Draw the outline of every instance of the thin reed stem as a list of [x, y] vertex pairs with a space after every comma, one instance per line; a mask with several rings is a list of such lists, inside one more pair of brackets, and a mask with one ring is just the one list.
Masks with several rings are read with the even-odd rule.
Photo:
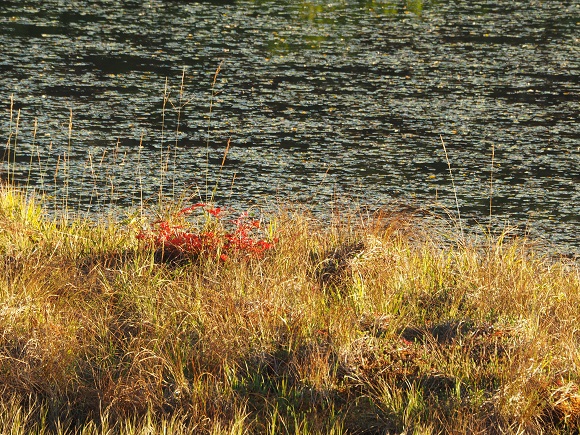
[[449, 158], [448, 155], [445, 144], [441, 135], [440, 134], [440, 138], [443, 148], [450, 176], [455, 199], [459, 227], [462, 240], [464, 240], [464, 233], [462, 223], [458, 198], [457, 194], [457, 190], [455, 185]]
[[208, 201], [207, 200], [209, 195], [209, 156], [210, 152], [209, 150], [211, 131], [211, 124], [215, 97], [217, 94], [215, 90], [217, 79], [222, 67], [223, 60], [218, 66], [214, 74], [213, 80], [211, 86], [211, 91], [209, 108], [208, 121], [207, 133], [206, 140], [206, 163], [205, 186], [205, 196], [204, 200]]
[[[14, 138], [12, 150], [12, 180], [11, 182], [14, 183], [15, 181], [16, 159], [17, 150], [17, 146], [19, 131], [20, 117], [21, 113], [20, 109], [18, 109], [17, 114], [16, 121]], [[9, 175], [9, 177], [8, 176], [10, 182], [10, 177]], [[9, 159], [10, 161], [10, 157], [9, 155]]]
[[37, 120], [35, 117], [34, 121], [33, 130], [32, 147], [32, 151], [30, 155], [29, 166], [26, 185], [28, 189], [30, 185], [31, 176], [34, 157], [34, 151], [37, 147], [36, 141], [37, 129]]
[[13, 134], [14, 110], [14, 97], [13, 93], [10, 97], [9, 121], [9, 130], [5, 153], [4, 152], [3, 160], [6, 159], [7, 165], [7, 181], [10, 185], [10, 167], [11, 143]]
[[210, 203], [214, 201], [214, 198], [217, 191], [221, 173], [226, 161], [228, 152], [229, 152], [230, 147], [231, 143], [231, 138], [229, 138], [225, 149], [221, 164], [220, 165], [212, 193], [209, 201]]
[[140, 206], [139, 208], [140, 212], [140, 216], [142, 219], [143, 215], [143, 206], [144, 208], [143, 199], [143, 180], [141, 170], [141, 154], [143, 147], [143, 143], [144, 133], [142, 133], [140, 139], [138, 150], [137, 167], [137, 171], [139, 183]]
[[63, 162], [63, 170], [65, 179], [64, 182], [65, 184], [63, 204], [64, 204], [65, 220], [68, 220], [69, 216], [68, 203], [69, 193], [70, 171], [70, 157], [72, 145], [73, 114], [72, 107], [69, 114], [68, 135], [68, 142], [66, 154], [64, 155]]
[[42, 192], [46, 194], [45, 181], [45, 177], [49, 177], [49, 164], [51, 153], [53, 146], [53, 142], [49, 140], [48, 148], [47, 157], [44, 163], [44, 166], [42, 166], [42, 159], [40, 149], [38, 149], [37, 158], [39, 166], [40, 174], [40, 183]]
[[491, 167], [490, 170], [490, 180], [489, 201], [489, 224], [488, 231], [491, 235], [492, 221], [492, 211], [493, 189], [493, 175], [494, 165], [495, 149], [495, 145], [496, 144], [492, 143]]
[[110, 191], [110, 204], [112, 207], [115, 203], [115, 184], [117, 160], [119, 154], [120, 140], [118, 137], [113, 154], [113, 159], [112, 164], [110, 167], [109, 175]]
[[12, 147], [12, 180], [13, 184], [16, 179], [16, 146], [18, 142], [18, 134], [20, 126], [20, 109], [18, 109], [18, 112], [16, 116], [16, 131], [14, 135], [14, 147]]
[[58, 197], [56, 193], [57, 192], [58, 180], [57, 180], [60, 167], [61, 155], [59, 154], [57, 158], [57, 159], [54, 176], [53, 180], [54, 182], [54, 193], [55, 191], [54, 198], [54, 212], [55, 216], [57, 215], [58, 205]]
[[159, 206], [161, 207], [163, 199], [163, 189], [165, 172], [164, 167], [164, 142], [165, 126], [165, 122], [166, 106], [169, 99], [168, 82], [168, 77], [165, 81], [163, 102], [162, 109], [162, 118], [161, 133], [160, 156], [160, 174], [159, 197]]
[[93, 196], [95, 195], [98, 197], [97, 184], [96, 176], [93, 163], [93, 159], [91, 150], [89, 150], [88, 154], [89, 170], [90, 168], [91, 177], [93, 182], [93, 186], [91, 190], [91, 194], [89, 198], [89, 203], [87, 209], [87, 213], [89, 212], [91, 207], [93, 203]]
[[179, 93], [179, 97], [177, 109], [177, 122], [175, 134], [175, 142], [173, 152], [173, 168], [172, 191], [172, 201], [176, 201], [176, 194], [175, 190], [176, 186], [177, 160], [177, 153], [179, 140], [180, 126], [182, 111], [187, 103], [183, 104], [184, 87], [186, 67], [183, 67], [182, 72], [180, 88]]

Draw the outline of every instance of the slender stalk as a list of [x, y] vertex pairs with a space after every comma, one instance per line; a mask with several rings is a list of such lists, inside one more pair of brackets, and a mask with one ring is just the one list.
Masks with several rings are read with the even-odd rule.
[[72, 107], [69, 114], [68, 137], [68, 142], [66, 154], [64, 155], [63, 162], [63, 168], [65, 180], [65, 185], [64, 200], [63, 200], [65, 212], [65, 218], [67, 221], [69, 217], [68, 202], [69, 194], [70, 172], [70, 157], [72, 145], [73, 114]]
[[226, 161], [228, 152], [229, 152], [230, 147], [231, 143], [231, 138], [229, 138], [226, 146], [222, 160], [222, 161], [219, 168], [218, 173], [214, 187], [211, 194], [210, 203], [214, 201], [214, 198], [217, 191], [221, 173]]
[[493, 178], [494, 162], [495, 150], [495, 146], [492, 142], [491, 168], [490, 169], [490, 180], [489, 201], [489, 224], [488, 231], [491, 235], [492, 219], [492, 210], [493, 188]]
[[177, 163], [177, 152], [179, 140], [180, 126], [181, 117], [183, 109], [187, 103], [183, 103], [184, 88], [185, 76], [186, 69], [185, 66], [182, 70], [181, 85], [180, 83], [179, 97], [177, 109], [177, 124], [175, 134], [175, 142], [173, 152], [173, 169], [172, 192], [172, 200], [175, 201], [176, 199], [176, 194], [175, 190], [176, 186]]
[[53, 146], [52, 140], [48, 145], [48, 155], [44, 163], [44, 167], [42, 164], [42, 160], [40, 150], [38, 147], [37, 152], [37, 157], [40, 174], [40, 188], [44, 195], [46, 192], [44, 182], [45, 178], [48, 174], [49, 162], [51, 153]]
[[31, 185], [30, 184], [32, 169], [34, 157], [34, 150], [37, 149], [36, 139], [37, 131], [37, 120], [35, 117], [34, 122], [33, 132], [32, 147], [33, 151], [31, 153], [29, 163], [29, 167], [26, 184], [27, 188]]
[[91, 177], [93, 182], [93, 186], [91, 190], [91, 194], [89, 199], [89, 203], [87, 209], [87, 213], [89, 212], [93, 202], [93, 196], [96, 195], [98, 200], [97, 182], [96, 177], [95, 171], [93, 163], [93, 158], [91, 150], [89, 150], [88, 154], [89, 170], [90, 168]]
[[[45, 193], [44, 180], [46, 168], [46, 162], [43, 168], [42, 163], [40, 152], [40, 147], [37, 143], [36, 150], [36, 155], [38, 164], [39, 176], [40, 186], [40, 190], [44, 196]], [[48, 146], [51, 147], [51, 144]]]
[[144, 133], [142, 133], [140, 139], [139, 148], [138, 148], [137, 171], [139, 183], [140, 206], [140, 216], [142, 219], [143, 215], [143, 206], [144, 208], [143, 199], [143, 181], [142, 177], [140, 161], [141, 161], [141, 154], [143, 147], [143, 143]]
[[165, 120], [166, 106], [169, 99], [168, 82], [167, 77], [165, 81], [164, 91], [164, 95], [162, 109], [162, 119], [161, 134], [160, 157], [160, 174], [159, 197], [159, 206], [161, 207], [162, 202], [163, 198], [163, 188], [165, 171], [164, 168], [164, 144], [165, 124]]
[[449, 158], [448, 159], [448, 155], [445, 144], [441, 135], [440, 134], [440, 139], [442, 144], [451, 180], [455, 199], [459, 227], [462, 240], [464, 240], [464, 234], [461, 217], [460, 213], [460, 209], [458, 199], [456, 186], [455, 185]]
[[113, 206], [115, 203], [115, 184], [116, 174], [117, 160], [119, 153], [120, 144], [120, 140], [118, 137], [113, 154], [113, 159], [112, 164], [110, 167], [109, 175], [110, 191], [110, 206]]
[[54, 193], [55, 191], [54, 198], [54, 213], [55, 217], [57, 215], [58, 205], [58, 198], [56, 193], [57, 191], [57, 180], [60, 167], [61, 155], [59, 154], [57, 159], [55, 171], [53, 180], [54, 184]]
[[218, 66], [214, 74], [213, 80], [211, 86], [210, 104], [209, 106], [208, 123], [206, 141], [206, 163], [205, 186], [205, 197], [206, 202], [209, 196], [209, 150], [211, 131], [211, 125], [213, 109], [215, 96], [217, 95], [215, 88], [218, 76], [222, 68], [223, 60]]
[[9, 128], [9, 132], [7, 141], [6, 146], [6, 150], [3, 159], [6, 158], [7, 164], [7, 179], [9, 185], [10, 183], [10, 156], [11, 144], [13, 133], [14, 109], [14, 98], [13, 93], [10, 97], [10, 105]]
[[[13, 141], [12, 155], [12, 183], [14, 183], [15, 179], [16, 159], [18, 135], [19, 133], [19, 127], [21, 111], [18, 108], [15, 127], [14, 142]], [[10, 182], [10, 176], [9, 178], [8, 176], [9, 180]], [[9, 159], [10, 161], [10, 157], [9, 155]]]

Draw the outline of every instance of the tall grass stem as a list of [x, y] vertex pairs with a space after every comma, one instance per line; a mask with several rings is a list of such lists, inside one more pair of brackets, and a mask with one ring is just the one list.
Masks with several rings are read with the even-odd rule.
[[495, 145], [496, 144], [492, 143], [491, 167], [490, 170], [490, 178], [489, 201], [489, 224], [488, 231], [491, 235], [492, 221], [492, 213], [493, 191], [493, 173], [494, 167], [495, 149]]
[[172, 191], [172, 200], [175, 201], [176, 199], [176, 191], [175, 193], [176, 185], [177, 163], [177, 153], [179, 142], [180, 125], [181, 121], [182, 111], [187, 103], [184, 104], [183, 101], [185, 78], [186, 71], [185, 66], [182, 70], [181, 83], [179, 93], [179, 97], [177, 109], [177, 122], [175, 134], [175, 142], [173, 152], [173, 168]]
[[448, 155], [444, 141], [440, 134], [440, 138], [443, 148], [452, 184], [456, 206], [458, 221], [458, 223], [462, 240], [464, 241], [464, 234], [459, 204], [456, 187], [454, 181], [454, 179]]
[[161, 133], [160, 156], [160, 173], [159, 196], [159, 206], [161, 209], [163, 198], [163, 189], [165, 174], [164, 163], [164, 142], [165, 128], [166, 106], [169, 99], [168, 78], [166, 78], [165, 82], [162, 109], [162, 118]]
[[221, 70], [223, 64], [223, 60], [218, 66], [214, 74], [213, 81], [212, 79], [210, 98], [208, 118], [208, 122], [206, 140], [206, 163], [205, 186], [205, 197], [206, 202], [209, 196], [209, 173], [210, 167], [209, 163], [211, 128], [212, 117], [215, 100], [217, 93], [215, 89], [217, 81], [218, 76]]

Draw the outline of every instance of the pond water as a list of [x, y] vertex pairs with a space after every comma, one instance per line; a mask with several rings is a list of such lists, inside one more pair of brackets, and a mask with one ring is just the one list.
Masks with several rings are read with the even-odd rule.
[[[3, 109], [0, 124], [4, 149], [2, 176], [45, 191], [58, 207], [72, 204], [80, 210], [98, 210], [111, 203], [122, 207], [138, 204], [142, 198], [153, 202], [161, 189], [167, 196], [215, 194], [220, 203], [245, 208], [251, 203], [302, 201], [322, 213], [335, 198], [373, 207], [398, 201], [426, 208], [438, 203], [454, 211], [456, 194], [465, 223], [488, 222], [491, 188], [494, 221], [509, 222], [547, 240], [564, 253], [578, 253], [580, 210], [580, 31], [580, 4], [576, 1], [475, 1], [281, 0], [163, 1], [15, 0], [0, 2], [0, 97]], [[455, 191], [452, 185], [443, 144], [454, 176]]]

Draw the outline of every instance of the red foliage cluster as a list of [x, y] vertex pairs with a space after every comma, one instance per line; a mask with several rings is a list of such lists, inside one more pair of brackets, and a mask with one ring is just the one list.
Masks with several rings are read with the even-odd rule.
[[265, 252], [273, 247], [275, 240], [267, 241], [259, 237], [261, 228], [260, 221], [249, 218], [248, 214], [244, 213], [237, 218], [231, 221], [230, 230], [228, 231], [222, 221], [223, 209], [210, 206], [204, 203], [198, 203], [179, 211], [178, 216], [189, 215], [197, 209], [201, 209], [207, 213], [211, 219], [215, 219], [214, 225], [206, 225], [214, 230], [208, 230], [192, 232], [182, 226], [172, 224], [166, 220], [160, 220], [153, 223], [152, 230], [141, 230], [137, 235], [137, 239], [142, 240], [155, 248], [157, 257], [163, 261], [171, 261], [195, 257], [200, 255], [217, 256], [223, 261], [227, 260], [232, 253], [255, 256], [262, 256]]

